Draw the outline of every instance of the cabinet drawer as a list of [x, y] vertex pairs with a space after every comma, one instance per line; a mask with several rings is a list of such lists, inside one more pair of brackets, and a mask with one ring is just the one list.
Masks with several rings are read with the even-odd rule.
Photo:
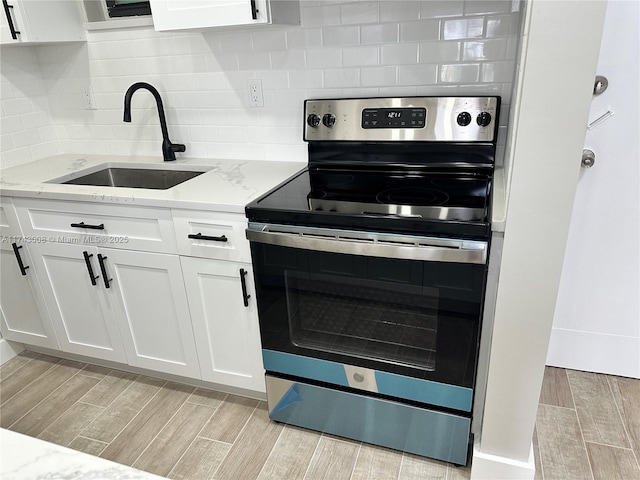
[[16, 210], [24, 234], [36, 238], [41, 243], [53, 242], [58, 243], [87, 244], [124, 249], [168, 253], [178, 253], [170, 210], [148, 207], [114, 205], [34, 199], [14, 198]]
[[245, 235], [245, 231], [247, 223], [245, 217], [241, 215], [216, 212], [185, 210], [172, 210], [179, 254], [189, 256], [211, 258], [223, 260], [238, 261], [249, 263], [251, 262], [249, 243]]

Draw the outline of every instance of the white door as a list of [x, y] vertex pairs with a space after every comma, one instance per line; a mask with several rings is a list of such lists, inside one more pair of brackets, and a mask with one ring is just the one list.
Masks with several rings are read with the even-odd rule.
[[200, 372], [185, 289], [183, 284], [181, 267], [178, 256], [143, 252], [108, 249], [98, 250], [98, 263], [102, 265], [100, 288], [104, 289], [114, 313], [124, 344], [129, 365], [135, 366], [193, 378], [200, 378]]
[[547, 361], [548, 365], [640, 378], [640, 134], [640, 71], [639, 67], [640, 35], [640, 6], [638, 2], [609, 0], [597, 73], [608, 77], [609, 85], [605, 92], [593, 98], [589, 122], [601, 120], [587, 131], [585, 146], [596, 153], [596, 164], [591, 169], [582, 169], [577, 189]]
[[45, 305], [42, 299], [42, 295], [30, 255], [25, 245], [16, 245], [19, 249], [16, 253], [11, 245], [2, 244], [0, 248], [0, 307], [2, 315], [0, 317], [0, 331], [5, 339], [48, 348], [59, 349], [55, 333]]
[[34, 264], [57, 335], [61, 350], [91, 357], [125, 363], [126, 359], [121, 339], [107, 299], [101, 286], [102, 279], [97, 259], [97, 249], [80, 245], [47, 243], [33, 245], [31, 252]]
[[[253, 277], [250, 264], [186, 257], [180, 257], [190, 306], [203, 380], [264, 393], [265, 389], [258, 320], [253, 287]], [[241, 269], [245, 272], [244, 280], [248, 297], [245, 305], [243, 294]]]

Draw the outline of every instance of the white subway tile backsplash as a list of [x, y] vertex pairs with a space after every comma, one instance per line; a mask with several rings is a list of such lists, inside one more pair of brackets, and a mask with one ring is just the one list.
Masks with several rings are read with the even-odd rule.
[[400, 44], [396, 45], [388, 45], [380, 47], [380, 63], [383, 65], [393, 65], [414, 64], [418, 64], [418, 45], [414, 44]]
[[345, 67], [360, 66], [374, 66], [379, 64], [379, 50], [377, 46], [362, 46], [360, 47], [351, 47], [343, 48], [343, 64]]
[[356, 24], [360, 25], [365, 24], [377, 23], [379, 18], [379, 2], [370, 2], [349, 3], [341, 5], [341, 24]]
[[435, 65], [419, 64], [421, 65], [410, 65], [398, 67], [398, 85], [417, 85], [434, 84], [437, 80], [437, 66]]
[[447, 40], [469, 38], [481, 38], [483, 34], [484, 24], [484, 18], [469, 18], [467, 19], [444, 20], [443, 24], [442, 39]]
[[[393, 95], [503, 94], [507, 104], [511, 91], [521, 12], [511, 10], [512, 1], [438, 0], [302, 0], [300, 26], [157, 33], [152, 27], [88, 32], [86, 44], [28, 47], [3, 50], [0, 70], [2, 110], [2, 166], [64, 151], [85, 153], [139, 154], [160, 156], [159, 143], [161, 136], [156, 109], [150, 94], [138, 93], [133, 97], [133, 124], [122, 123], [122, 103], [125, 90], [136, 81], [146, 81], [157, 87], [163, 97], [171, 138], [187, 145], [188, 156], [277, 160], [300, 160], [306, 158], [306, 145], [302, 140], [302, 103], [307, 98], [324, 98]], [[247, 78], [262, 80], [265, 108], [248, 108]], [[98, 110], [86, 110], [82, 93], [91, 85]]]
[[449, 64], [449, 65], [440, 65], [439, 81], [443, 83], [455, 83], [460, 84], [479, 82], [480, 64]]

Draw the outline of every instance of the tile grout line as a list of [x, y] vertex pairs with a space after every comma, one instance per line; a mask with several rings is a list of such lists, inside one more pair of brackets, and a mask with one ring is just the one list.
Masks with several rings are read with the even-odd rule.
[[[169, 382], [165, 381], [164, 383], [152, 397], [145, 403], [131, 419], [113, 438], [108, 444], [111, 445], [127, 427], [140, 413], [158, 394], [161, 389]], [[130, 385], [125, 391], [132, 386]], [[125, 392], [123, 391], [121, 395]], [[91, 438], [90, 436], [86, 438]], [[132, 384], [133, 386], [133, 381]]]
[[[61, 388], [72, 379], [80, 372], [76, 372], [64, 382], [48, 394], [39, 402], [23, 415], [17, 419], [10, 425], [6, 428], [9, 429], [12, 427], [26, 416], [35, 409], [46, 401], [52, 395]], [[69, 407], [62, 412], [61, 412], [58, 418], [69, 410]], [[35, 379], [31, 382], [30, 381], [29, 386], [42, 376], [41, 375]], [[47, 372], [45, 371], [43, 374]]]
[[131, 465], [132, 467], [136, 463], [149, 448], [152, 444], [158, 437], [166, 428], [173, 418], [177, 415], [179, 411], [187, 402], [187, 400], [192, 393], [195, 392], [196, 387], [193, 387], [193, 391], [186, 398], [175, 410], [175, 411], [162, 427], [156, 434], [149, 442], [136, 459]]
[[[21, 366], [16, 370], [10, 374], [5, 378], [2, 378], [1, 381], [4, 381], [12, 376], [21, 370], [33, 360], [41, 356], [41, 354], [37, 354], [37, 356], [32, 358], [28, 357], [27, 361]], [[19, 354], [18, 356], [24, 357], [23, 355]], [[2, 366], [0, 364], [0, 370]], [[7, 363], [9, 362], [5, 362], [5, 364]]]
[[353, 464], [349, 478], [351, 480], [353, 477], [359, 456], [360, 456], [362, 445], [362, 443], [359, 443], [357, 452], [355, 458], [355, 460]]
[[[400, 459], [400, 464], [397, 476], [396, 475], [396, 480], [400, 480], [400, 475], [401, 475], [404, 462], [405, 458], [405, 452], [402, 452], [401, 461]], [[447, 472], [444, 480], [448, 480], [446, 478], [446, 475], [448, 475], [448, 466], [447, 468]]]
[[[542, 458], [540, 446], [540, 441], [537, 428], [535, 426], [534, 428], [534, 436], [536, 437], [537, 453], [539, 459], [540, 469], [542, 480], [545, 480], [544, 467], [544, 465], [542, 461]], [[535, 460], [536, 450], [534, 447], [534, 468], [535, 466]]]
[[[324, 433], [322, 433], [319, 438], [313, 453], [309, 461], [303, 477], [303, 480], [307, 480], [307, 475], [317, 452], [323, 437], [324, 437]], [[311, 480], [313, 479], [308, 479]]]
[[640, 470], [640, 459], [636, 454], [633, 441], [627, 427], [624, 416], [623, 416], [617, 401], [616, 396], [613, 391], [613, 387], [610, 379], [610, 375], [605, 374], [605, 378], [608, 386], [612, 395], [613, 401], [621, 421], [623, 428], [625, 432], [626, 439], [629, 445], [637, 465]]
[[[27, 388], [46, 373], [50, 370], [57, 365], [59, 365], [63, 360], [64, 359], [59, 359], [59, 361], [55, 363], [52, 364], [48, 369], [44, 371], [37, 377], [23, 387], [13, 395], [9, 398], [4, 400], [0, 405], [0, 406], [4, 405], [13, 398]], [[13, 374], [8, 377], [7, 378], [11, 377]], [[14, 374], [16, 373], [15, 371]]]
[[[266, 465], [281, 437], [285, 429], [284, 427], [283, 427], [280, 432], [270, 451], [262, 465], [262, 466], [256, 478], [256, 480], [259, 478]], [[270, 418], [269, 421], [271, 421]]]
[[596, 479], [593, 472], [593, 469], [590, 456], [586, 447], [586, 440], [584, 439], [584, 435], [581, 424], [579, 416], [577, 412], [577, 405], [575, 400], [575, 396], [573, 390], [570, 379], [570, 375], [569, 370], [565, 369], [569, 386], [569, 390], [571, 394], [573, 403], [575, 408], [574, 410], [579, 429], [580, 429], [580, 434], [582, 441], [582, 445], [584, 449], [587, 459], [587, 463], [589, 467], [592, 479]]

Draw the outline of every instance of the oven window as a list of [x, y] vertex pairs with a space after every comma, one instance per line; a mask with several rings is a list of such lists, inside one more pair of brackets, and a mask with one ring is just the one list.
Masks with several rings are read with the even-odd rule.
[[438, 299], [438, 290], [434, 288], [421, 289], [420, 295], [408, 293], [405, 285], [376, 280], [346, 278], [334, 275], [285, 271], [285, 280], [291, 342], [296, 346], [305, 348], [415, 367], [430, 371], [435, 370], [436, 354]]

